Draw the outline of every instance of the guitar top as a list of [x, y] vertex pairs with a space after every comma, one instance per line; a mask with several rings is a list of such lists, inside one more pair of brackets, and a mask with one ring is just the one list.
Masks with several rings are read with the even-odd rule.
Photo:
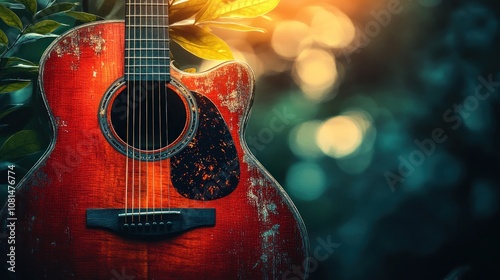
[[[253, 73], [247, 65], [233, 61], [224, 63], [206, 72], [192, 74], [179, 71], [170, 64], [168, 35], [159, 19], [167, 10], [160, 10], [148, 20], [149, 26], [141, 24], [144, 20], [133, 3], [128, 3], [127, 22], [109, 21], [84, 25], [70, 31], [59, 38], [49, 47], [42, 60], [40, 80], [42, 95], [50, 117], [54, 136], [50, 147], [36, 166], [20, 183], [16, 193], [15, 245], [2, 238], [0, 245], [5, 253], [14, 250], [15, 273], [9, 269], [12, 258], [3, 253], [0, 257], [3, 265], [2, 279], [307, 279], [308, 238], [303, 222], [294, 205], [284, 191], [250, 153], [243, 136], [253, 97], [254, 83]], [[8, 212], [5, 204], [2, 213], [2, 221], [6, 221]], [[11, 229], [5, 223], [2, 232], [7, 237]]]

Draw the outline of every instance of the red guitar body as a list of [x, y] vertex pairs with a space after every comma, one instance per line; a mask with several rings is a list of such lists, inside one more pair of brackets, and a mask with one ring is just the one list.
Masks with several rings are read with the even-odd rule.
[[[101, 121], [110, 115], [102, 109], [103, 96], [115, 82], [124, 76], [124, 23], [111, 21], [82, 26], [62, 36], [47, 50], [41, 65], [41, 84], [43, 97], [51, 118], [54, 138], [47, 152], [27, 178], [20, 182], [16, 195], [15, 245], [7, 245], [7, 239], [2, 238], [2, 247], [15, 246], [15, 273], [7, 270], [6, 260], [2, 259], [5, 275], [16, 275], [17, 279], [292, 279], [305, 278], [308, 253], [308, 240], [304, 225], [292, 202], [283, 190], [250, 153], [243, 136], [253, 97], [254, 77], [248, 66], [238, 62], [227, 62], [207, 72], [191, 74], [171, 68], [171, 77], [196, 94], [198, 118], [195, 134], [177, 155], [159, 160], [134, 161], [112, 146], [103, 131]], [[215, 225], [198, 227], [173, 235], [154, 237], [138, 237], [89, 226], [88, 209], [123, 209], [127, 203], [130, 209], [132, 195], [135, 209], [158, 208], [159, 201], [176, 209], [213, 209], [215, 213]], [[202, 141], [209, 142], [220, 131], [212, 131], [211, 117], [204, 117], [207, 110], [221, 117], [232, 139], [238, 167], [237, 182], [230, 193], [217, 197], [218, 190], [200, 186], [197, 194], [187, 187], [180, 191], [172, 187], [190, 176], [218, 177], [206, 171], [212, 169], [212, 163], [204, 161], [204, 153], [210, 154], [213, 148], [196, 150], [197, 162], [183, 162], [183, 152], [192, 149]], [[143, 189], [125, 190], [125, 184], [134, 185], [140, 179]], [[126, 182], [126, 174], [132, 172], [136, 178]], [[5, 222], [8, 213], [5, 205], [2, 215]], [[224, 153], [227, 149], [223, 147], [217, 151]], [[5, 236], [9, 235], [9, 229], [4, 229]], [[157, 186], [152, 189], [145, 186]]]

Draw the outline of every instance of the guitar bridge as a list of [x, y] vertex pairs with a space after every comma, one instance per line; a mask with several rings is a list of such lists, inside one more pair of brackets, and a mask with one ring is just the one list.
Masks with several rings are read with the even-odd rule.
[[166, 237], [182, 233], [200, 227], [208, 227], [215, 226], [215, 209], [211, 208], [178, 208], [167, 210], [135, 209], [122, 209], [87, 209], [86, 214], [86, 224], [88, 228], [98, 228], [108, 230], [117, 234], [130, 237], [143, 238], [153, 238]]

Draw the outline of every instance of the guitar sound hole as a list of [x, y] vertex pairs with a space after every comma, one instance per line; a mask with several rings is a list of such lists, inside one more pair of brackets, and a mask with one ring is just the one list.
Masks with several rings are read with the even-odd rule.
[[112, 127], [119, 138], [130, 146], [146, 152], [162, 149], [170, 145], [182, 136], [187, 124], [187, 115], [185, 102], [178, 94], [163, 82], [138, 82], [130, 81], [127, 86], [121, 88], [120, 91], [112, 103], [110, 115]]

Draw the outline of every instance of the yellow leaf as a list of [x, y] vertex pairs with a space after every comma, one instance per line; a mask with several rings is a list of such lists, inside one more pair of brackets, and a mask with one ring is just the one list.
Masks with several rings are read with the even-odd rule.
[[178, 2], [186, 2], [190, 0], [169, 0], [169, 4], [170, 6], [175, 5], [180, 3]]
[[210, 2], [206, 0], [190, 0], [188, 1], [178, 1], [173, 3], [169, 10], [169, 23], [172, 24], [189, 18], [198, 12], [206, 5]]
[[254, 18], [266, 14], [275, 8], [278, 4], [280, 0], [211, 0], [196, 16], [195, 22], [199, 22], [210, 21], [219, 18]]
[[266, 15], [261, 15], [260, 17], [266, 20], [271, 21], [272, 21], [272, 18]]
[[231, 22], [209, 21], [211, 22], [205, 22], [204, 21], [203, 26], [212, 27], [231, 30], [247, 32], [251, 32], [252, 31], [264, 33], [266, 32], [266, 30], [262, 28], [245, 25]]
[[191, 73], [196, 73], [197, 72], [196, 68], [188, 68], [181, 71], [184, 71], [182, 72]]
[[201, 27], [194, 25], [186, 25], [184, 26], [172, 26], [170, 30], [170, 38], [187, 51], [201, 58], [213, 60], [230, 60], [234, 58], [229, 47], [223, 40]]

